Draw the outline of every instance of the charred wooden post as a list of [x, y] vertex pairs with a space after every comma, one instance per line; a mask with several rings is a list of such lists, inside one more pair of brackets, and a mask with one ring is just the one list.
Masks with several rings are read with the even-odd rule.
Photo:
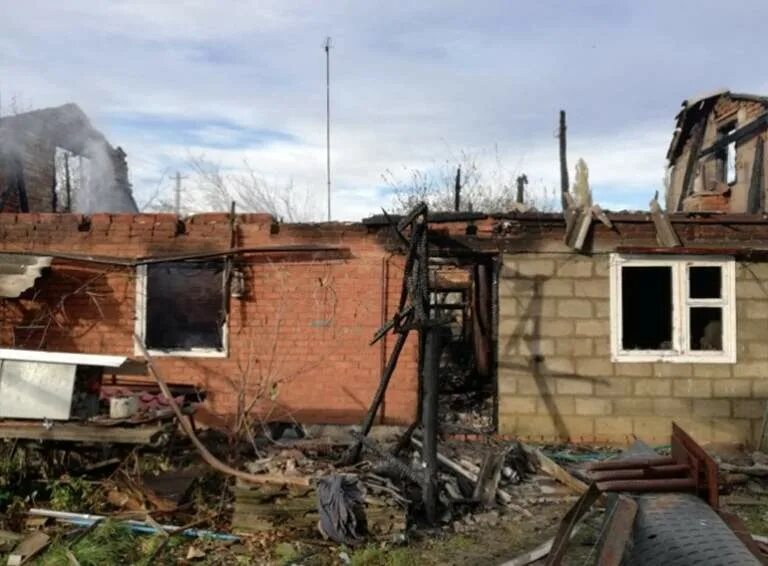
[[424, 356], [422, 370], [423, 396], [422, 409], [422, 420], [423, 440], [422, 457], [425, 467], [425, 474], [423, 490], [423, 501], [428, 522], [433, 525], [437, 523], [438, 473], [437, 444], [439, 379], [440, 331], [437, 326], [428, 325], [423, 329], [424, 339]]
[[516, 186], [517, 190], [516, 195], [516, 202], [519, 204], [524, 204], [525, 200], [525, 187], [528, 183], [527, 175], [523, 174], [516, 178]]
[[565, 196], [569, 191], [569, 184], [566, 151], [566, 118], [565, 111], [561, 109], [560, 114], [558, 139], [559, 137], [559, 154], [560, 166], [561, 188], [561, 202], [563, 210], [567, 210], [568, 204]]
[[461, 181], [461, 167], [459, 166], [456, 173], [454, 191], [454, 209], [457, 213], [460, 209], [460, 203]]

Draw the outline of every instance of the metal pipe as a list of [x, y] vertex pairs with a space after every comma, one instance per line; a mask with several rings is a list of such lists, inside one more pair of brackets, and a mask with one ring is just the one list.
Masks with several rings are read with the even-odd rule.
[[606, 492], [628, 491], [629, 492], [668, 492], [692, 490], [697, 487], [697, 483], [695, 479], [687, 478], [661, 478], [657, 479], [634, 479], [616, 480], [601, 482], [597, 482], [597, 486], [601, 491]]
[[[90, 514], [83, 514], [35, 508], [28, 510], [28, 515], [57, 519], [55, 520], [87, 527], [108, 518], [107, 516]], [[228, 541], [240, 541], [239, 537], [233, 535], [205, 530], [200, 530], [192, 528], [186, 529], [172, 525], [159, 525], [159, 529], [169, 533], [173, 533], [183, 529], [182, 535], [194, 538], [198, 538], [202, 537]], [[150, 525], [145, 522], [133, 520], [119, 521], [125, 524], [135, 531], [143, 533], [152, 534], [159, 532], [158, 528]]]
[[646, 468], [631, 469], [609, 470], [589, 473], [589, 478], [593, 481], [600, 482], [624, 479], [647, 479], [670, 478], [674, 477], [687, 476], [690, 471], [690, 467], [685, 464], [673, 464], [671, 465], [657, 466]]
[[677, 464], [676, 460], [670, 456], [655, 456], [657, 457], [635, 458], [631, 458], [590, 463], [586, 466], [587, 470], [592, 471], [627, 469], [668, 465]]

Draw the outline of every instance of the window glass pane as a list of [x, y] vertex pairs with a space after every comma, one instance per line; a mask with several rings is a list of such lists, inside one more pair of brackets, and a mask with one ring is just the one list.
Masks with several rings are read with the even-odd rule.
[[692, 307], [690, 310], [690, 350], [709, 350], [722, 351], [722, 309], [709, 307]]
[[622, 350], [672, 350], [672, 315], [673, 311], [672, 294], [672, 270], [670, 266], [647, 267], [638, 267], [626, 266], [621, 269], [622, 301]]
[[223, 261], [198, 262], [170, 262], [147, 265], [147, 291], [146, 340], [148, 347], [163, 350], [187, 350], [195, 348], [223, 349], [222, 327], [223, 323]]
[[692, 266], [688, 268], [689, 278], [689, 294], [690, 298], [721, 298], [721, 268], [716, 266]]

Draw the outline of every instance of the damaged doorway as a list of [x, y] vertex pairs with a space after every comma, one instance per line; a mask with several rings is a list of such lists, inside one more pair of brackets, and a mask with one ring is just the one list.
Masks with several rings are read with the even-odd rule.
[[440, 381], [439, 414], [441, 431], [445, 433], [483, 433], [496, 431], [497, 381], [496, 377], [497, 305], [498, 257], [491, 255], [479, 255], [468, 258], [442, 257], [430, 257], [430, 301], [434, 317], [450, 320], [448, 324], [442, 326], [443, 346], [440, 362]]

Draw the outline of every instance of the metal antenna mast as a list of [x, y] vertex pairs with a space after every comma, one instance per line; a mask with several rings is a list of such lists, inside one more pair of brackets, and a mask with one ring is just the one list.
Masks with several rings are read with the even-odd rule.
[[324, 49], [326, 54], [326, 135], [327, 161], [327, 207], [328, 221], [331, 222], [331, 176], [330, 153], [330, 67], [330, 59], [329, 54], [332, 43], [331, 37], [327, 37], [324, 45]]

